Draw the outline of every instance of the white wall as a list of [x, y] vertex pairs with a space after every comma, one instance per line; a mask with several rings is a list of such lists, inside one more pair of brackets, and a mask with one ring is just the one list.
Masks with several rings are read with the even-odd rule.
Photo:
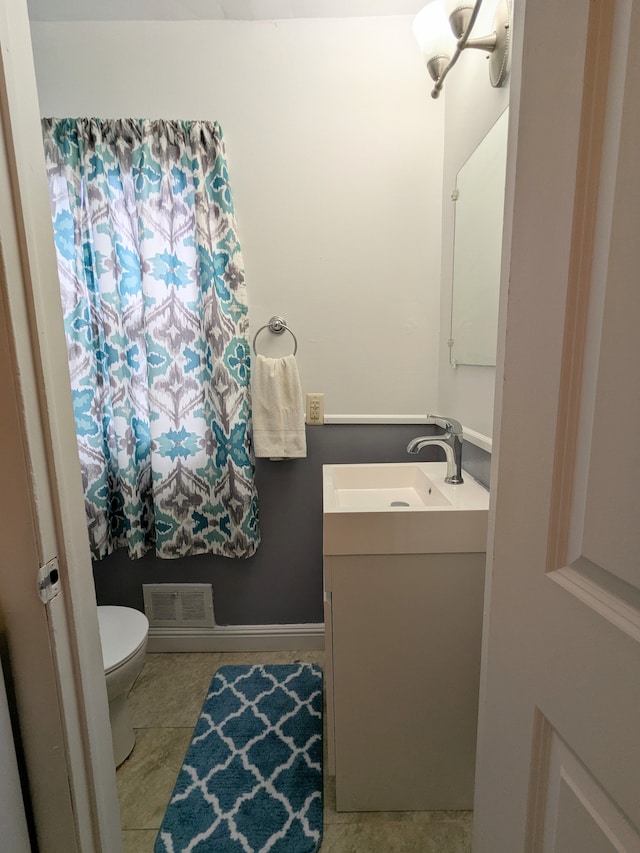
[[[437, 406], [441, 230], [443, 103], [429, 99], [430, 82], [411, 33], [411, 16], [374, 18], [256, 21], [32, 23], [32, 33], [42, 116], [152, 117], [219, 120], [225, 136], [240, 237], [246, 262], [252, 334], [274, 314], [283, 315], [299, 338], [298, 360], [304, 391], [324, 391], [328, 414], [423, 414]], [[288, 336], [277, 339], [265, 330], [259, 338], [259, 351], [269, 356], [291, 351]]]
[[[450, 366], [447, 342], [450, 335], [454, 232], [454, 205], [450, 197], [459, 170], [508, 104], [509, 92], [508, 79], [502, 88], [492, 88], [489, 81], [486, 53], [468, 48], [445, 81], [444, 94], [439, 97], [445, 101], [445, 140], [443, 182], [441, 328], [440, 326], [438, 403], [441, 413], [458, 419], [467, 427], [487, 436], [492, 437], [495, 371], [493, 367], [460, 365], [454, 368]], [[487, 9], [483, 8], [474, 30], [474, 36], [487, 34], [492, 28], [493, 7], [490, 3]]]

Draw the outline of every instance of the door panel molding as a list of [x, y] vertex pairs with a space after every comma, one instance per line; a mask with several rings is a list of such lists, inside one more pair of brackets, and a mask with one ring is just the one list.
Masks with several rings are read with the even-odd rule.
[[578, 850], [582, 853], [638, 853], [640, 849], [640, 832], [628, 819], [540, 711], [536, 708], [536, 735], [538, 758], [532, 765], [532, 779], [526, 853], [567, 853]]
[[[592, 564], [596, 571], [589, 574], [598, 576], [598, 581], [588, 576], [583, 568], [566, 567], [547, 574], [549, 578], [567, 591], [583, 604], [587, 606], [635, 641], [640, 643], [640, 608], [633, 606], [622, 596], [606, 588], [608, 582], [602, 578], [603, 570]], [[639, 595], [638, 590], [625, 584], [628, 588], [630, 598]], [[617, 588], [625, 582], [618, 581]]]
[[[546, 572], [571, 594], [636, 640], [640, 630], [640, 577], [632, 567], [640, 536], [616, 509], [615, 500], [624, 503], [628, 490], [623, 466], [615, 466], [625, 442], [633, 442], [638, 406], [624, 429], [630, 412], [608, 410], [604, 415], [602, 398], [620, 401], [620, 380], [617, 371], [624, 362], [612, 355], [612, 341], [603, 330], [615, 324], [625, 312], [619, 293], [620, 269], [634, 265], [619, 236], [613, 239], [614, 228], [620, 231], [620, 216], [614, 220], [614, 205], [629, 204], [624, 154], [619, 148], [623, 126], [638, 118], [624, 96], [628, 75], [633, 82], [629, 48], [631, 3], [598, 2], [590, 4], [575, 204], [566, 303], [565, 330], [560, 383]], [[602, 420], [620, 425], [619, 437], [610, 443]], [[629, 304], [628, 313], [635, 316], [635, 307]]]
[[590, 4], [588, 24], [574, 211], [566, 302], [565, 329], [560, 381], [554, 464], [555, 477], [551, 495], [547, 570], [552, 571], [566, 565], [568, 559], [569, 537], [575, 492], [576, 454], [582, 406], [584, 368], [594, 255], [594, 238], [596, 230], [603, 145], [608, 109], [609, 74], [615, 5], [607, 0], [596, 0]]
[[540, 709], [536, 707], [534, 713], [530, 778], [525, 837], [525, 846], [524, 853], [541, 853], [543, 842], [544, 818], [547, 798], [552, 730]]

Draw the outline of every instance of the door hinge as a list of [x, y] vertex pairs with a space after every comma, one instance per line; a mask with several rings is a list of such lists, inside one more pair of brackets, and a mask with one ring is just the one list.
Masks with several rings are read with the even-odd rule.
[[458, 188], [455, 188], [451, 193], [450, 198], [451, 196], [451, 200], [455, 202], [455, 201], [459, 200], [459, 192]]
[[38, 570], [38, 593], [44, 604], [48, 604], [60, 591], [59, 569], [58, 558], [54, 557]]

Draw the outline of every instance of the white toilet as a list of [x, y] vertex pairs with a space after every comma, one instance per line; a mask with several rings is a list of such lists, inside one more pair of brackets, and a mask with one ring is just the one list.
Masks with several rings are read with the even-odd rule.
[[148, 634], [149, 624], [147, 617], [142, 613], [134, 609], [120, 606], [98, 606], [98, 617], [106, 681], [115, 765], [120, 765], [128, 756], [132, 750], [135, 742], [135, 737], [127, 701], [127, 695], [143, 666]]

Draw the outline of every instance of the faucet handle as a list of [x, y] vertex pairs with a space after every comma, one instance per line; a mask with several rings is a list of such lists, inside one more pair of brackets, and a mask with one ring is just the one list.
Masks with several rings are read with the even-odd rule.
[[437, 415], [427, 414], [427, 422], [431, 424], [436, 425], [453, 435], [463, 436], [463, 431], [461, 423], [454, 419]]

